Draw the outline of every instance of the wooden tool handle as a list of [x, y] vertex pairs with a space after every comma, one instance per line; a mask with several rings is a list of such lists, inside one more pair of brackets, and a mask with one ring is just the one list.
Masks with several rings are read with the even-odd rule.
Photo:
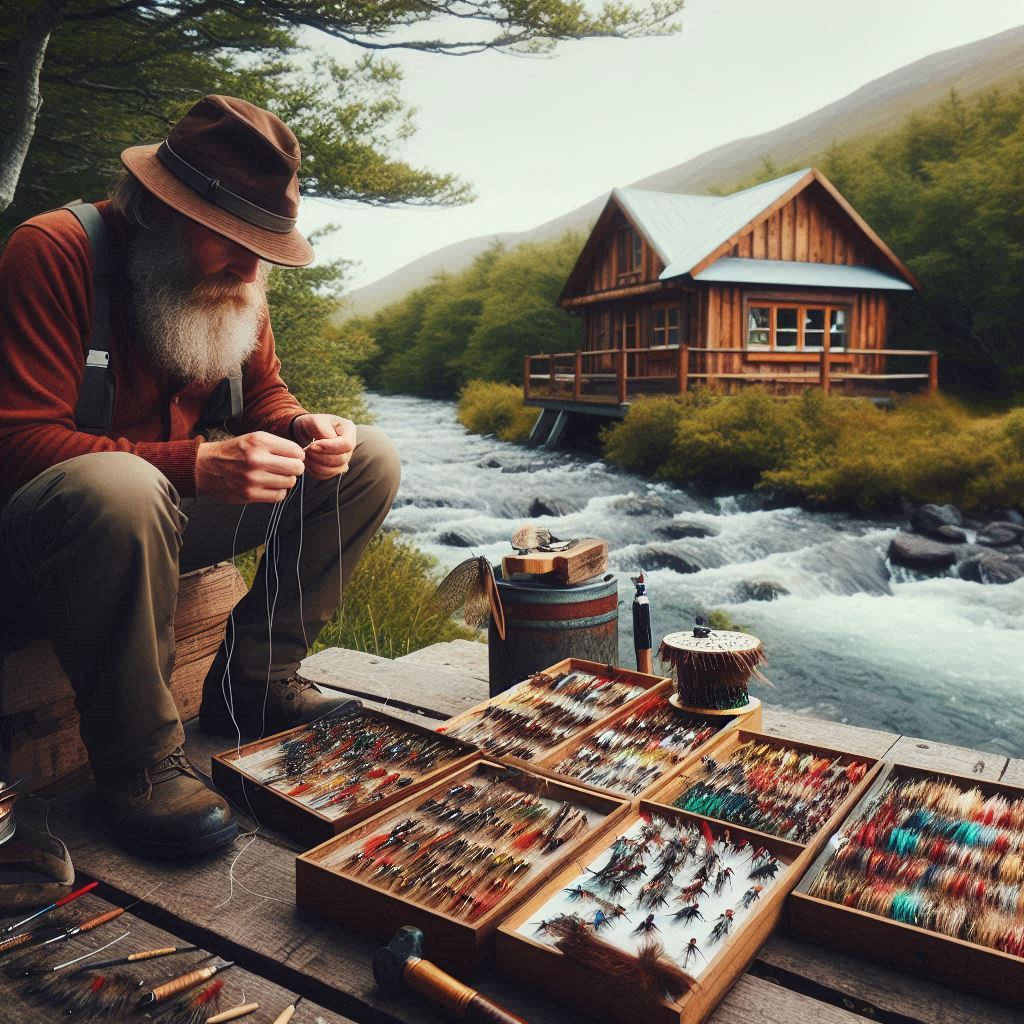
[[33, 932], [26, 932], [0, 941], [0, 954], [12, 949], [16, 948], [29, 942], [35, 937]]
[[119, 917], [125, 912], [123, 908], [115, 908], [84, 923], [79, 928], [79, 932], [88, 932]]
[[224, 1024], [224, 1022], [232, 1021], [252, 1013], [259, 1009], [259, 1003], [245, 1003], [219, 1013], [207, 1018], [206, 1024]]
[[212, 977], [217, 973], [215, 968], [208, 967], [195, 970], [183, 975], [153, 989], [146, 999], [146, 1005], [159, 1002], [188, 990], [193, 987]]
[[464, 1019], [475, 1024], [527, 1024], [523, 1019], [512, 1014], [480, 994], [476, 993], [467, 1005], [465, 1010]]

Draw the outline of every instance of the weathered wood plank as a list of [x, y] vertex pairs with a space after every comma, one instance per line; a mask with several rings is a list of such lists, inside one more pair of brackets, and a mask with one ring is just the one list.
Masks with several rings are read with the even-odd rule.
[[904, 736], [897, 741], [887, 754], [888, 759], [895, 762], [925, 769], [996, 781], [1002, 776], [1007, 760], [1005, 756], [937, 743], [927, 740]]
[[[884, 1015], [898, 1014], [922, 1024], [946, 1024], [953, 1019], [959, 1024], [1014, 1024], [1021, 1019], [1018, 1011], [966, 993], [962, 993], [917, 976], [904, 974], [841, 952], [826, 950], [781, 933], [775, 933], [759, 952], [755, 969], [762, 976], [775, 977], [781, 984], [798, 986], [804, 990], [820, 988], [834, 994], [835, 1000], [861, 1016], [876, 1019]], [[804, 979], [806, 987], [794, 979]]]
[[402, 664], [406, 663], [425, 664], [440, 668], [452, 668], [478, 679], [485, 683], [489, 683], [488, 650], [487, 645], [474, 641], [458, 639], [453, 641], [431, 645], [396, 659], [396, 663]]
[[[94, 932], [56, 945], [46, 959], [47, 963], [58, 964], [97, 949], [126, 932], [128, 936], [94, 959], [99, 960], [121, 956], [142, 950], [194, 944], [189, 939], [157, 926], [130, 912], [125, 914]], [[250, 1019], [272, 1020], [301, 993], [292, 992], [257, 974], [251, 973], [241, 963], [219, 976], [224, 983], [219, 1009], [225, 1010], [245, 1002], [260, 1003], [260, 1015]], [[21, 1024], [51, 1024], [60, 1017], [54, 1010], [23, 995], [19, 986], [4, 978], [2, 986], [3, 1019]], [[153, 961], [118, 969], [158, 983], [169, 976], [186, 972], [207, 953], [218, 953], [217, 949], [205, 948], [198, 952]], [[75, 910], [67, 914], [67, 920], [73, 922], [103, 913], [122, 904], [109, 902], [91, 894], [75, 902]], [[325, 1024], [353, 1024], [350, 1018], [341, 1016], [305, 999], [301, 1005], [304, 1016], [295, 1020], [321, 1021]]]
[[747, 974], [743, 975], [709, 1019], [709, 1024], [792, 1024], [863, 1024], [863, 1018], [839, 1008]]
[[863, 728], [806, 716], [763, 705], [763, 718], [762, 731], [774, 735], [820, 745], [868, 757], [883, 758], [900, 738], [898, 734]]
[[365, 664], [365, 654], [353, 659], [352, 652], [337, 648], [322, 651], [303, 662], [300, 671], [302, 677], [330, 688], [392, 704], [402, 709], [440, 719], [469, 709], [487, 698], [489, 689], [480, 679], [452, 668], [439, 669], [423, 663], [405, 663], [384, 659], [372, 666]]
[[1011, 758], [1008, 761], [1000, 781], [1013, 785], [1024, 787], [1024, 759], [1019, 759]]

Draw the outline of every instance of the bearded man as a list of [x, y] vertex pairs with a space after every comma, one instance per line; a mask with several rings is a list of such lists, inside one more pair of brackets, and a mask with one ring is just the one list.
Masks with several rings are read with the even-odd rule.
[[[97, 255], [80, 220], [67, 208], [35, 216], [13, 231], [0, 258], [0, 609], [5, 631], [47, 632], [75, 692], [81, 732], [116, 837], [140, 852], [162, 857], [201, 853], [233, 840], [238, 831], [228, 807], [184, 757], [182, 726], [167, 685], [175, 658], [173, 626], [179, 575], [268, 542], [252, 587], [236, 608], [204, 686], [199, 725], [207, 732], [228, 736], [272, 733], [322, 715], [339, 703], [295, 676], [300, 659], [339, 603], [341, 586], [392, 503], [400, 479], [397, 455], [385, 434], [334, 415], [308, 413], [282, 382], [266, 305], [265, 285], [269, 263], [290, 267], [308, 265], [314, 252], [297, 229], [299, 144], [275, 115], [232, 97], [207, 96], [182, 118], [162, 144], [132, 147], [120, 155], [125, 168], [99, 209], [107, 250]], [[109, 313], [92, 276], [109, 261]], [[86, 406], [108, 405], [82, 413], [86, 372], [101, 374]], [[216, 411], [235, 381], [235, 401]], [[98, 349], [97, 336], [105, 338], [109, 367]], [[210, 427], [227, 416], [230, 432]]]

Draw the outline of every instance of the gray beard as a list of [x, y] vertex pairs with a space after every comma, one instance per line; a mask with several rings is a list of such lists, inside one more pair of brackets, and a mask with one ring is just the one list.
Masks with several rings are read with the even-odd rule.
[[164, 229], [141, 231], [130, 246], [127, 269], [132, 286], [131, 311], [137, 339], [153, 366], [173, 377], [189, 383], [207, 384], [220, 380], [243, 364], [257, 347], [267, 315], [265, 287], [270, 265], [261, 261], [257, 279], [250, 285], [227, 273], [216, 278], [197, 281], [177, 222]]

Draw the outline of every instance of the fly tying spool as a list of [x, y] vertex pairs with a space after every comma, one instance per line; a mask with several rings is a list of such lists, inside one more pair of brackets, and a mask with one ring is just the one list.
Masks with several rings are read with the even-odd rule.
[[742, 632], [710, 629], [700, 618], [692, 631], [681, 631], [665, 635], [659, 649], [660, 660], [672, 668], [676, 681], [676, 692], [670, 698], [670, 703], [678, 709], [703, 715], [746, 715], [760, 708], [760, 701], [749, 694], [747, 684], [752, 677], [770, 686], [760, 669], [767, 661], [760, 639]]

